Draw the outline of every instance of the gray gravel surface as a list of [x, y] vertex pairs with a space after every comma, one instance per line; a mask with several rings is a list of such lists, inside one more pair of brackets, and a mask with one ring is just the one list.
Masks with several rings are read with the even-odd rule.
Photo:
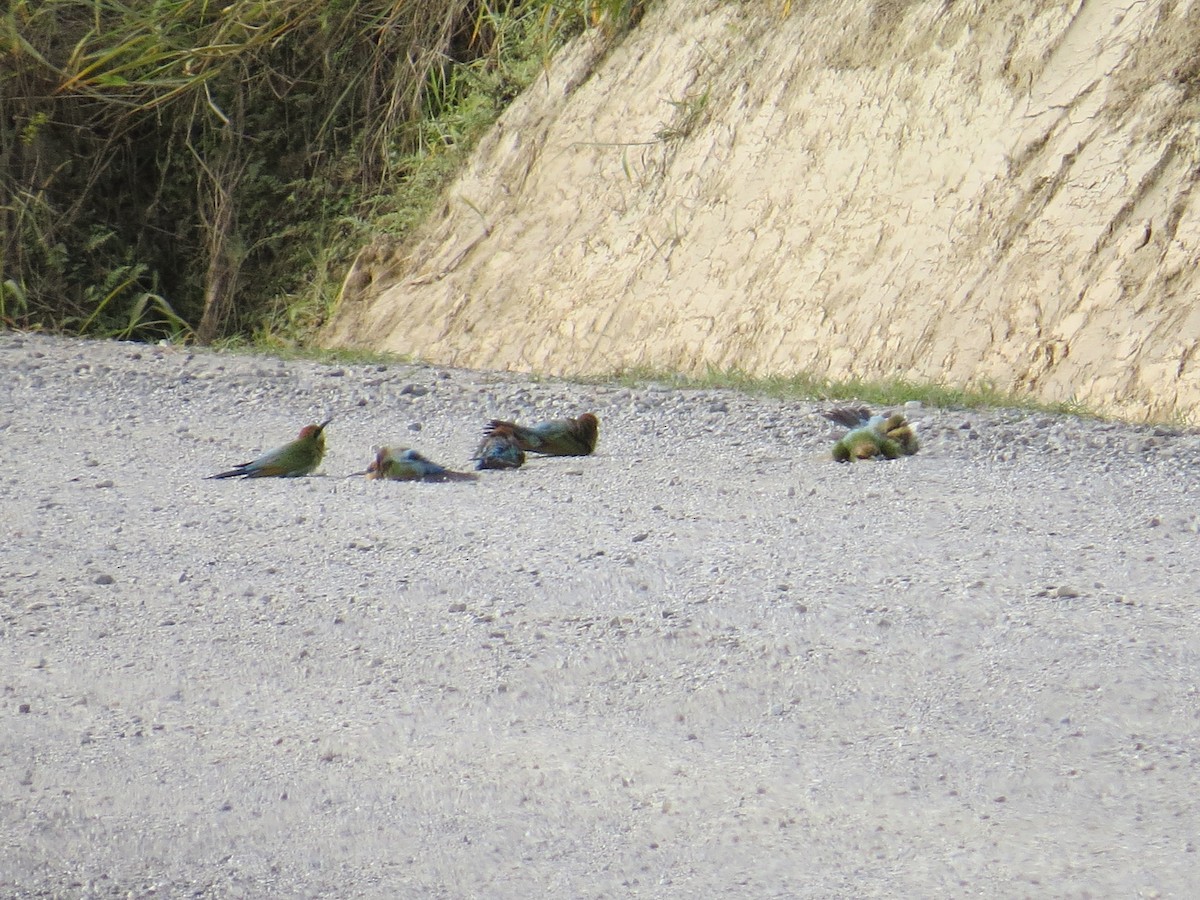
[[[818, 415], [827, 404], [763, 400], [726, 392], [533, 382], [506, 375], [401, 365], [327, 365], [172, 348], [0, 334], [0, 512], [0, 895], [48, 897], [552, 897], [1189, 896], [1200, 881], [1200, 656], [1199, 439], [1192, 433], [1006, 411], [910, 410], [924, 444], [915, 458], [837, 466], [827, 456], [838, 430]], [[411, 445], [440, 463], [466, 469], [482, 424], [495, 416], [534, 420], [587, 410], [602, 419], [599, 451], [585, 459], [543, 459], [466, 484], [407, 484], [340, 477], [364, 468], [376, 443]], [[292, 480], [204, 480], [331, 414], [329, 452], [317, 476]]]

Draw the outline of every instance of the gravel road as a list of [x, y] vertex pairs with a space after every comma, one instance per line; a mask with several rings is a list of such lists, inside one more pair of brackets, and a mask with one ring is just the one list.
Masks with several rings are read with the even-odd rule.
[[[913, 409], [922, 452], [894, 462], [834, 464], [827, 455], [837, 432], [814, 403], [765, 400], [726, 392], [582, 385], [422, 366], [329, 364], [5, 333], [0, 336], [0, 511], [0, 897], [678, 897], [1189, 896], [1200, 881], [1200, 506], [1200, 439], [1194, 433], [1015, 412]], [[601, 417], [600, 448], [588, 459], [534, 459], [521, 471], [484, 473], [476, 483], [414, 484], [351, 479], [381, 442], [415, 447], [439, 463], [466, 469], [482, 424], [495, 416], [534, 420], [591, 410]], [[327, 457], [317, 475], [297, 480], [205, 480], [332, 414]]]

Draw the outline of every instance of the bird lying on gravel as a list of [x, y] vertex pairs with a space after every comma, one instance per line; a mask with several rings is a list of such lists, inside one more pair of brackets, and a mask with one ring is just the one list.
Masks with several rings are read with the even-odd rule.
[[232, 469], [208, 477], [216, 479], [235, 477], [257, 478], [262, 477], [296, 477], [306, 475], [315, 470], [322, 461], [325, 451], [324, 429], [333, 419], [328, 419], [318, 425], [309, 424], [303, 428], [296, 439], [285, 445], [265, 453], [250, 462], [238, 464]]
[[479, 477], [472, 473], [466, 473], [450, 470], [429, 460], [415, 450], [402, 447], [397, 448], [379, 447], [374, 462], [363, 472], [354, 473], [354, 475], [366, 475], [368, 479], [384, 479], [406, 481], [446, 482], [451, 481], [471, 481]]
[[512, 469], [521, 467], [525, 461], [525, 454], [517, 442], [508, 423], [492, 422], [490, 433], [486, 434], [472, 457], [476, 460], [476, 469]]
[[834, 460], [842, 462], [880, 457], [894, 459], [901, 455], [912, 455], [917, 452], [919, 444], [913, 428], [901, 413], [894, 413], [889, 416], [874, 414], [866, 407], [841, 407], [822, 413], [826, 418], [852, 429], [834, 444], [832, 453]]
[[558, 419], [527, 427], [500, 420], [492, 420], [484, 430], [485, 438], [500, 435], [509, 438], [521, 451], [560, 456], [578, 456], [589, 455], [594, 451], [598, 438], [598, 419], [593, 413], [584, 413], [578, 417]]

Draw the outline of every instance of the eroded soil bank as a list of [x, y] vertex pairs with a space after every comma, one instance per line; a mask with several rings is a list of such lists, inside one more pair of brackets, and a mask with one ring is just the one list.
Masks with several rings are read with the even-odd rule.
[[417, 240], [402, 246], [365, 248], [345, 286], [326, 344], [380, 349], [448, 365], [578, 376], [635, 368], [702, 373], [711, 368], [770, 375], [994, 384], [1053, 403], [1075, 400], [1130, 420], [1200, 422], [1200, 215], [1198, 211], [1200, 4], [1158, 0], [996, 0], [988, 3], [858, 0], [812, 3], [661, 0], [610, 53], [588, 35], [562, 53], [491, 129]]

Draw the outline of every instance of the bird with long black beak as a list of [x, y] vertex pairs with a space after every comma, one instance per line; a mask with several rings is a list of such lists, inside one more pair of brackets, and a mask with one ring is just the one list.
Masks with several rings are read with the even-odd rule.
[[311, 424], [304, 427], [296, 439], [282, 446], [267, 452], [249, 462], [238, 464], [231, 469], [208, 477], [216, 479], [239, 477], [249, 478], [272, 477], [297, 477], [311, 474], [320, 464], [325, 454], [325, 441], [324, 430], [333, 419], [328, 419], [319, 424]]

